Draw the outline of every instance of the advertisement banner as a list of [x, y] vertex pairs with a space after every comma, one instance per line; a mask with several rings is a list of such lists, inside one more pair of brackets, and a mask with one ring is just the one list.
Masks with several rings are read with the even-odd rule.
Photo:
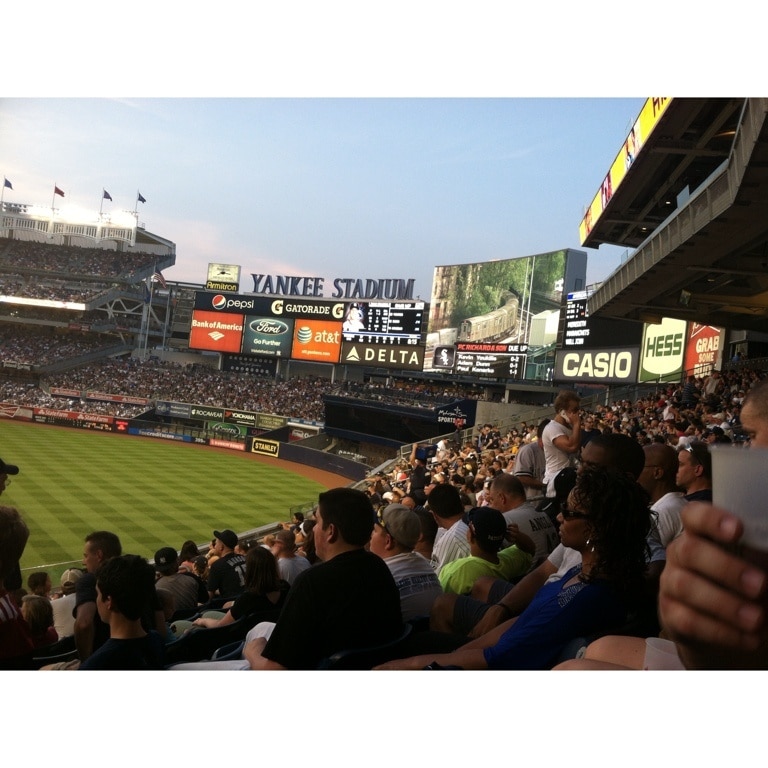
[[287, 424], [287, 418], [270, 414], [258, 414], [257, 428], [264, 431], [269, 431], [281, 428]]
[[211, 406], [192, 405], [190, 409], [190, 418], [194, 419], [224, 421], [225, 410], [223, 408], [209, 407]]
[[146, 398], [136, 397], [121, 395], [115, 395], [94, 391], [85, 391], [85, 399], [117, 403], [139, 405], [146, 406], [150, 401]]
[[652, 97], [647, 99], [625, 142], [615, 159], [588, 209], [579, 227], [580, 243], [584, 244], [594, 225], [603, 213], [613, 195], [620, 185], [654, 129], [672, 101], [671, 97]]
[[114, 417], [105, 415], [45, 408], [33, 408], [32, 413], [32, 420], [38, 423], [42, 423], [79, 428], [94, 429], [104, 431], [113, 431]]
[[376, 344], [352, 342], [344, 342], [341, 347], [341, 354], [340, 363], [348, 365], [361, 365], [393, 369], [410, 370], [422, 370], [424, 363], [424, 355], [425, 349], [424, 345], [395, 346], [387, 344]]
[[256, 437], [252, 439], [251, 452], [263, 455], [271, 456], [276, 458], [279, 456], [280, 444], [278, 441], [269, 440]]
[[192, 405], [184, 403], [169, 401], [156, 401], [155, 406], [155, 412], [157, 415], [174, 417], [187, 419], [191, 417], [191, 413]]
[[0, 403], [0, 418], [19, 419], [29, 421], [33, 420], [34, 414], [34, 409], [27, 407], [23, 407], [12, 404]]
[[679, 381], [684, 368], [685, 338], [687, 322], [683, 320], [668, 318], [663, 318], [660, 324], [648, 324], [644, 326], [639, 377], [639, 382], [660, 381]]
[[227, 422], [253, 427], [257, 424], [259, 416], [258, 412], [238, 411], [225, 409], [224, 418]]
[[637, 377], [640, 353], [640, 347], [629, 349], [576, 349], [558, 350], [556, 354], [554, 380], [558, 382], [583, 382], [631, 384], [637, 382]]
[[219, 291], [236, 293], [239, 289], [240, 275], [241, 269], [239, 265], [235, 265], [219, 263], [209, 263], [207, 272], [206, 289], [210, 291]]
[[291, 319], [280, 319], [248, 315], [245, 319], [242, 348], [242, 354], [281, 357], [290, 358], [295, 321]]
[[341, 349], [341, 323], [322, 320], [301, 319], [296, 322], [293, 337], [291, 357], [296, 360], [331, 363], [338, 363]]
[[714, 369], [720, 370], [722, 366], [722, 355], [725, 339], [725, 329], [692, 322], [689, 328], [689, 333], [686, 343], [684, 369], [687, 374], [692, 374], [698, 377], [708, 375]]
[[231, 423], [215, 421], [206, 422], [206, 430], [214, 434], [219, 438], [225, 440], [233, 440], [239, 437], [245, 437], [247, 434], [247, 426]]
[[210, 438], [208, 442], [209, 446], [224, 448], [232, 450], [245, 451], [245, 443], [225, 440], [214, 438]]
[[476, 421], [477, 400], [466, 399], [453, 404], [436, 409], [436, 421], [444, 428], [443, 433], [450, 431], [452, 429], [462, 429], [474, 426]]
[[239, 353], [241, 349], [243, 326], [243, 316], [239, 315], [197, 310], [193, 312], [190, 331], [189, 348], [225, 352]]

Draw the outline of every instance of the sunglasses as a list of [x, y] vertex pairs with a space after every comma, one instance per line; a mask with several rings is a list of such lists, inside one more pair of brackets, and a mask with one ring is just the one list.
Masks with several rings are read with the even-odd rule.
[[564, 520], [583, 519], [587, 519], [591, 516], [584, 513], [569, 509], [566, 505], [561, 508], [561, 514]]

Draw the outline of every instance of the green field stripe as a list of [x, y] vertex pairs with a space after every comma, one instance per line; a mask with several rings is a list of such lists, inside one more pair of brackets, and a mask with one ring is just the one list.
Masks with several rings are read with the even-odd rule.
[[[290, 507], [314, 501], [326, 486], [277, 467], [261, 464], [257, 456], [235, 452], [223, 453], [197, 446], [80, 430], [51, 428], [0, 419], [0, 457], [22, 468], [3, 495], [1, 503], [19, 508], [32, 532], [21, 563], [25, 571], [46, 564], [81, 560], [84, 536], [96, 529], [112, 530], [120, 536], [124, 550], [150, 557], [162, 546], [180, 547], [187, 538], [201, 544], [209, 541], [213, 530], [224, 526], [240, 532], [290, 518]], [[64, 567], [48, 569], [55, 583]]]

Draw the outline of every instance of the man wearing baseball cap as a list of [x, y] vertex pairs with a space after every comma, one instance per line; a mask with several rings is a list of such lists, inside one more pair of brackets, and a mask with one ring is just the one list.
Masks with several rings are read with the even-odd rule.
[[0, 495], [8, 483], [10, 475], [16, 475], [20, 472], [18, 466], [5, 463], [1, 458], [0, 461]]
[[243, 589], [245, 582], [246, 558], [242, 555], [236, 554], [234, 550], [238, 543], [238, 536], [230, 528], [213, 532], [215, 541], [213, 549], [218, 558], [211, 566], [207, 586], [210, 599], [217, 596], [224, 597], [233, 597], [239, 594]]
[[201, 580], [196, 579], [192, 574], [178, 571], [178, 555], [175, 549], [171, 547], [163, 547], [154, 554], [154, 564], [155, 570], [158, 575], [155, 585], [157, 590], [165, 590], [173, 595], [173, 603], [174, 611], [195, 609], [200, 602], [207, 602], [208, 596]]
[[74, 635], [74, 619], [73, 612], [76, 602], [76, 582], [85, 574], [79, 569], [71, 568], [64, 571], [60, 581], [62, 592], [62, 596], [52, 601], [54, 627], [60, 639]]
[[402, 616], [404, 621], [428, 616], [434, 600], [443, 592], [437, 577], [429, 561], [413, 550], [421, 534], [421, 522], [416, 512], [401, 504], [391, 504], [377, 513], [370, 543], [370, 551], [382, 558], [392, 573], [399, 591]]
[[452, 561], [444, 566], [439, 575], [440, 584], [446, 593], [469, 594], [476, 579], [482, 576], [491, 576], [513, 581], [523, 576], [531, 566], [533, 555], [520, 549], [516, 545], [500, 550], [507, 532], [507, 526], [503, 514], [498, 510], [488, 507], [475, 507], [466, 514], [466, 521], [468, 526], [467, 537], [470, 547], [470, 556]]

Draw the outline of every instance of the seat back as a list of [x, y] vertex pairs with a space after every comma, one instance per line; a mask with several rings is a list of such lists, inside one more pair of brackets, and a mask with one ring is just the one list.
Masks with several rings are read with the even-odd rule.
[[245, 643], [244, 639], [240, 641], [235, 641], [219, 648], [215, 651], [212, 657], [212, 660], [217, 661], [225, 661], [239, 659], [242, 657], [242, 653]]
[[323, 670], [369, 670], [378, 665], [399, 657], [401, 650], [405, 645], [413, 629], [411, 624], [405, 623], [401, 632], [396, 638], [389, 642], [364, 648], [346, 649], [337, 652], [321, 661], [317, 668]]
[[71, 649], [71, 650], [56, 654], [50, 655], [34, 655], [31, 662], [31, 669], [38, 670], [45, 666], [62, 662], [67, 662], [76, 660], [78, 657], [78, 653], [76, 649]]
[[210, 659], [216, 649], [230, 642], [243, 639], [248, 630], [245, 625], [243, 617], [241, 619], [225, 626], [210, 628], [193, 628], [178, 639], [167, 644], [165, 648], [166, 654], [166, 667], [180, 663], [201, 661]]

